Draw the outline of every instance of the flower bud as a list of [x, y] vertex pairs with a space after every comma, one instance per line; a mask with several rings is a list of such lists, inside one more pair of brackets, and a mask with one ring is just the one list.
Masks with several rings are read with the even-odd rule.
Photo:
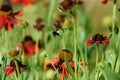
[[72, 21], [67, 19], [66, 19], [63, 24], [64, 27], [68, 27], [72, 26]]
[[10, 50], [8, 54], [10, 58], [11, 57], [14, 57], [18, 55], [19, 55], [19, 51], [15, 49], [11, 50]]
[[28, 22], [23, 20], [22, 20], [20, 24], [23, 28], [29, 27], [28, 26]]

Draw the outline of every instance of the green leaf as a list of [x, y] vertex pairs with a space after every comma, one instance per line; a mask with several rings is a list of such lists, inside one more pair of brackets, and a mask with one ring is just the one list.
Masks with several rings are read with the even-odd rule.
[[74, 80], [75, 80], [75, 78], [73, 70], [70, 65], [66, 58], [65, 59], [66, 66], [69, 72], [73, 79]]
[[104, 74], [105, 74], [108, 80], [120, 80], [120, 78], [113, 70], [112, 72], [112, 68], [111, 70], [105, 62], [104, 65], [103, 69], [102, 69]]

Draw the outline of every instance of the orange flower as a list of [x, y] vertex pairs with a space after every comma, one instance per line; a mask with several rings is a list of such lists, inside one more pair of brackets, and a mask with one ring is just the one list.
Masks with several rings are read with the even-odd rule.
[[[64, 80], [64, 78], [69, 76], [69, 74], [65, 61], [65, 57], [71, 67], [73, 71], [74, 72], [75, 72], [74, 61], [72, 60], [73, 58], [72, 52], [68, 50], [64, 49], [62, 51], [61, 49], [58, 53], [58, 57], [57, 55], [54, 60], [46, 60], [45, 63], [45, 69], [47, 70], [51, 69], [55, 70], [59, 70], [58, 71], [60, 74], [60, 80]], [[84, 69], [88, 64], [88, 63], [80, 62], [80, 64]], [[82, 69], [80, 69], [79, 68], [78, 73], [81, 73], [82, 71]], [[54, 79], [55, 80], [57, 79], [55, 79], [56, 75], [55, 74]]]
[[21, 20], [20, 20], [14, 17], [17, 16], [22, 16], [23, 14], [24, 13], [20, 12], [13, 13], [13, 11], [12, 7], [8, 4], [5, 4], [1, 6], [0, 9], [0, 29], [4, 28], [4, 26], [6, 30], [12, 30], [14, 25], [14, 24], [18, 24]]
[[20, 61], [16, 59], [11, 61], [10, 60], [10, 65], [7, 65], [6, 69], [5, 67], [4, 69], [4, 73], [7, 75], [11, 76], [13, 72], [14, 72], [18, 73], [17, 72], [16, 64], [18, 67], [19, 73], [22, 68], [23, 71], [27, 70], [27, 67], [20, 62]]
[[73, 70], [74, 72], [74, 63], [72, 59], [72, 53], [68, 50], [64, 49], [58, 52], [58, 56], [56, 56], [54, 60], [50, 60], [49, 62], [49, 60], [45, 62], [45, 66], [46, 70], [51, 69], [55, 70], [56, 68], [60, 74], [60, 79], [63, 80], [64, 80], [64, 77], [68, 77], [69, 73], [67, 69], [66, 64], [64, 61], [65, 56], [66, 58], [69, 63], [69, 64]]
[[[27, 36], [26, 36], [23, 42], [19, 45], [19, 49], [24, 51], [24, 54], [25, 58], [26, 58], [36, 53], [36, 42], [31, 38], [33, 37]], [[38, 47], [37, 45], [38, 51], [39, 51], [42, 46], [41, 42], [39, 40]]]
[[[51, 69], [56, 70], [54, 69], [58, 69], [58, 70], [60, 74], [60, 80], [64, 80], [64, 77], [68, 77], [69, 73], [66, 66], [65, 62], [64, 62], [58, 59], [60, 58], [56, 57], [55, 58], [55, 59], [50, 61], [46, 61], [45, 66], [46, 70]], [[71, 61], [69, 61], [69, 63], [71, 67], [73, 70], [74, 72], [74, 63], [71, 59]]]

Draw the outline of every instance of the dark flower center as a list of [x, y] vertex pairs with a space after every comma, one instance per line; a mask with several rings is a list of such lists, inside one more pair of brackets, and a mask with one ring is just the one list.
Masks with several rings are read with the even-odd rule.
[[64, 49], [60, 51], [59, 50], [58, 57], [61, 61], [64, 61], [65, 57], [67, 61], [71, 61], [73, 58], [72, 52], [68, 50]]
[[62, 72], [63, 69], [62, 66], [59, 66], [58, 69], [59, 72]]
[[12, 60], [10, 63], [11, 68], [12, 67], [16, 67], [17, 64], [19, 68], [20, 67], [24, 66], [20, 61], [16, 60]]
[[12, 11], [12, 7], [8, 4], [5, 4], [1, 6], [0, 10], [6, 12]]
[[103, 35], [97, 34], [96, 34], [92, 37], [93, 41], [100, 41], [104, 40], [104, 39]]
[[24, 40], [27, 41], [33, 41], [31, 36], [26, 36]]
[[0, 68], [2, 65], [3, 64], [0, 64]]

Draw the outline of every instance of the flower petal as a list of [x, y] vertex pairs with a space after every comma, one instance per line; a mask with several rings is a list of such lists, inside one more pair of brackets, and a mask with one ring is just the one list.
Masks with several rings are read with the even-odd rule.
[[12, 73], [17, 71], [16, 68], [12, 67], [9, 65], [5, 68], [4, 69], [4, 73], [7, 75], [11, 76], [12, 74]]
[[94, 40], [88, 39], [87, 42], [87, 46], [88, 46], [92, 45], [93, 41]]

